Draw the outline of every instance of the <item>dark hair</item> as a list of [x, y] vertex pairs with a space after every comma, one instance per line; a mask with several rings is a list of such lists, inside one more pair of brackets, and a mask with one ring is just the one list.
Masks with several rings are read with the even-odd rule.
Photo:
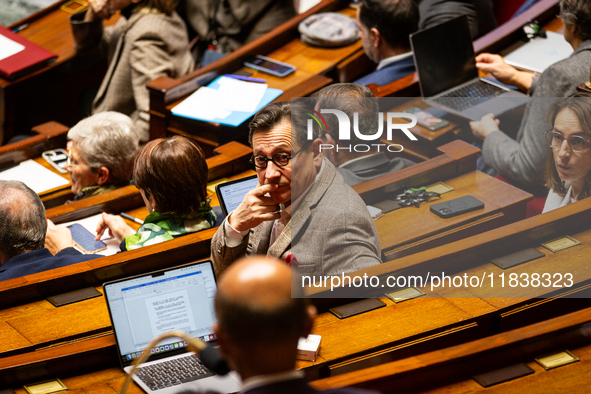
[[560, 3], [560, 18], [566, 23], [576, 26], [579, 30], [579, 34], [582, 40], [587, 40], [591, 39], [591, 2], [588, 0], [562, 0]]
[[[353, 145], [367, 142], [359, 139], [353, 131], [354, 113], [358, 113], [359, 119], [359, 131], [363, 134], [371, 135], [377, 132], [379, 119], [378, 120], [379, 106], [377, 100], [371, 90], [365, 86], [351, 83], [341, 83], [331, 85], [322, 89], [312, 96], [318, 97], [316, 108], [321, 109], [337, 109], [342, 111], [349, 117], [351, 128], [351, 138], [348, 142]], [[337, 141], [339, 141], [339, 125], [338, 118], [334, 115], [328, 114], [324, 116], [327, 127], [326, 133], [331, 135]]]
[[410, 44], [409, 35], [417, 31], [419, 22], [419, 10], [415, 0], [361, 0], [359, 8], [359, 21], [368, 29], [376, 28], [390, 47], [397, 48], [410, 49]]
[[[253, 119], [249, 125], [250, 132], [249, 135], [249, 142], [252, 147], [252, 140], [255, 132], [267, 132], [283, 122], [291, 122], [292, 134], [292, 141], [297, 140], [301, 148], [307, 141], [307, 120], [311, 118], [306, 114], [306, 109], [303, 103], [277, 102], [268, 105], [255, 114]], [[318, 138], [316, 127], [314, 138]]]
[[0, 181], [0, 216], [2, 222], [0, 225], [0, 252], [9, 258], [31, 251], [41, 249], [44, 247], [47, 228], [47, 223], [45, 215], [45, 209], [38, 195], [23, 183], [19, 181]]
[[288, 340], [297, 340], [304, 330], [307, 319], [307, 299], [300, 297], [290, 298], [281, 303], [271, 306], [263, 306], [246, 301], [233, 299], [225, 296], [223, 292], [217, 292], [215, 299], [215, 305], [219, 327], [235, 341], [246, 346], [250, 343], [255, 344], [264, 342], [273, 343], [282, 342]]
[[[547, 114], [546, 120], [548, 124], [552, 129], [559, 113], [566, 109], [571, 110], [577, 118], [583, 130], [587, 136], [591, 137], [591, 96], [587, 93], [578, 93], [565, 99], [554, 103], [550, 108]], [[545, 166], [544, 176], [545, 180], [545, 186], [552, 190], [561, 196], [565, 196], [568, 191], [563, 180], [559, 176], [557, 171], [553, 153], [551, 152], [548, 157]], [[586, 184], [578, 199], [583, 199], [591, 196], [591, 171], [586, 175]], [[586, 154], [591, 154], [589, 150]]]
[[164, 214], [181, 215], [186, 214], [190, 217], [197, 214], [202, 204], [206, 199], [206, 190], [208, 175], [208, 168], [201, 148], [194, 142], [187, 138], [180, 136], [174, 136], [169, 138], [161, 138], [148, 142], [139, 153], [135, 160], [133, 176], [136, 186], [154, 198], [158, 212]]

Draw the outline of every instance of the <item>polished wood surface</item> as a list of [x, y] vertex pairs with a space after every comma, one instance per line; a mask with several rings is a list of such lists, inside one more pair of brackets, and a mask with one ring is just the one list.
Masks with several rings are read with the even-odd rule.
[[[529, 326], [448, 348], [426, 353], [386, 364], [317, 381], [312, 384], [316, 389], [326, 389], [335, 387], [352, 386], [378, 390], [386, 394], [400, 392], [459, 393], [488, 392], [511, 393], [534, 392], [539, 393], [578, 392], [585, 387], [590, 377], [591, 349], [587, 333], [591, 324], [591, 309], [587, 308], [582, 310]], [[515, 364], [520, 362], [525, 362], [536, 372], [531, 375], [485, 389], [470, 377], [475, 375]], [[565, 349], [571, 350], [582, 361], [547, 371], [533, 360], [550, 352], [561, 351]]]
[[[147, 84], [150, 91], [151, 139], [156, 138], [167, 133], [187, 133], [196, 135], [207, 151], [207, 146], [214, 147], [231, 139], [244, 142], [248, 134], [247, 122], [235, 128], [173, 116], [169, 111], [189, 94], [210, 82], [216, 77], [225, 73], [232, 73], [242, 69], [253, 72], [253, 77], [264, 78], [269, 87], [283, 90], [284, 94], [275, 100], [287, 101], [294, 97], [302, 97], [310, 94], [334, 80], [336, 76], [334, 71], [343, 60], [363, 52], [360, 40], [350, 45], [338, 48], [319, 48], [306, 45], [301, 42], [297, 29], [299, 23], [314, 13], [339, 10], [345, 14], [355, 18], [355, 10], [346, 7], [348, 2], [337, 0], [325, 0], [305, 13], [297, 16], [260, 38], [221, 59], [186, 76], [175, 80], [170, 78], [160, 78]], [[259, 54], [297, 66], [296, 71], [290, 75], [282, 78], [258, 72], [243, 66], [244, 61], [252, 54]]]
[[[100, 84], [106, 70], [106, 61], [92, 57], [81, 57], [76, 55], [72, 33], [68, 19], [71, 13], [59, 8], [68, 1], [58, 0], [55, 4], [11, 26], [13, 28], [27, 24], [28, 26], [17, 33], [21, 36], [57, 55], [57, 59], [46, 67], [12, 81], [0, 78], [0, 144], [4, 135], [4, 142], [17, 133], [26, 133], [35, 125], [52, 119], [71, 126], [82, 118], [79, 108], [78, 98], [88, 87]], [[114, 24], [120, 18], [118, 13], [104, 22], [105, 26]], [[68, 7], [71, 11], [84, 9], [80, 4], [76, 3]]]

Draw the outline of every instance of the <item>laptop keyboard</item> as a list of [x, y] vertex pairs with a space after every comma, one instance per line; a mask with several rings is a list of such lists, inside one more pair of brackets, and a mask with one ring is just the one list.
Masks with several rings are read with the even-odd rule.
[[491, 84], [477, 80], [472, 83], [449, 92], [432, 100], [439, 104], [446, 106], [456, 111], [460, 112], [479, 103], [506, 92], [505, 90]]
[[189, 356], [174, 359], [155, 364], [138, 367], [137, 376], [153, 391], [169, 387], [215, 375], [215, 374], [204, 367], [199, 358], [194, 354]]

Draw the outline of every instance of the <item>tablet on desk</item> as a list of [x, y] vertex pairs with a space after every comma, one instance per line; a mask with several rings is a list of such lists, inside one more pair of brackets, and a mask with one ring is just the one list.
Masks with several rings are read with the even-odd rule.
[[244, 178], [223, 183], [216, 185], [216, 192], [224, 218], [231, 212], [238, 207], [243, 200], [246, 194], [257, 186], [258, 180], [256, 175], [252, 175]]

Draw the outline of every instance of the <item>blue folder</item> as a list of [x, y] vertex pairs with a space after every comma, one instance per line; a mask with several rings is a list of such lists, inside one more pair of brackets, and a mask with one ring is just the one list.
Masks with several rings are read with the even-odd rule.
[[[171, 111], [173, 115], [187, 118], [225, 125], [227, 126], [236, 127], [244, 122], [265, 106], [281, 95], [284, 91], [272, 88], [267, 88], [267, 89], [255, 111], [253, 112], [244, 112], [234, 111], [224, 119], [214, 118], [213, 120], [207, 119], [203, 119], [199, 117], [175, 113], [174, 107]], [[221, 76], [210, 83], [207, 87], [217, 90], [220, 86], [218, 80], [223, 77]]]

